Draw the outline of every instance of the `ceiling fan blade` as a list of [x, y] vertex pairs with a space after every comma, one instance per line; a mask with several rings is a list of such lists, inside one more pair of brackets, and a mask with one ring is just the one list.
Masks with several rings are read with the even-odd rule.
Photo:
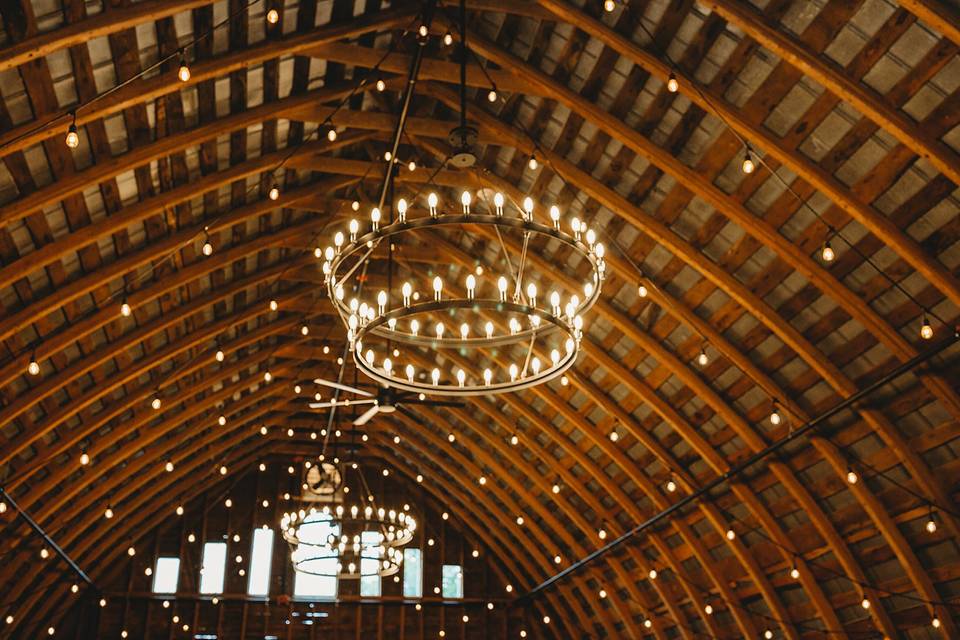
[[309, 404], [309, 408], [318, 409], [337, 407], [338, 408], [347, 407], [355, 405], [376, 403], [376, 399], [370, 398], [371, 399], [349, 400], [345, 401], [343, 400], [335, 402], [314, 402]]
[[314, 379], [314, 383], [362, 396], [369, 397], [374, 397], [371, 393], [351, 386], [332, 381], [331, 381], [318, 378]]
[[353, 421], [353, 425], [357, 426], [361, 426], [365, 424], [380, 412], [380, 407], [376, 404], [367, 409], [364, 413], [359, 416]]

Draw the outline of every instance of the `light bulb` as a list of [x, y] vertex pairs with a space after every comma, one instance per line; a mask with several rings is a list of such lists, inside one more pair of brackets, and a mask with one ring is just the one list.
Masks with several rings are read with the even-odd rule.
[[493, 336], [494, 330], [494, 326], [491, 321], [487, 321], [485, 324], [485, 333], [487, 338], [491, 338]]
[[617, 431], [612, 431], [609, 436], [609, 439], [613, 442], [617, 442], [619, 439], [619, 435]]
[[461, 339], [465, 340], [468, 338], [469, 332], [469, 325], [466, 323], [462, 323], [460, 329]]
[[604, 540], [605, 540], [607, 536], [607, 531], [606, 533], [605, 529], [602, 528], [598, 530], [598, 535], [599, 539]]
[[268, 193], [269, 200], [275, 201], [279, 199], [280, 191], [278, 185], [274, 184], [270, 189]]
[[472, 274], [468, 274], [466, 278], [467, 297], [472, 299], [474, 296], [476, 285], [476, 277]]
[[184, 512], [184, 509], [182, 505], [178, 505], [175, 511], [177, 516], [182, 516]]
[[494, 196], [494, 202], [497, 216], [502, 216], [504, 203], [504, 197], [502, 193], [496, 192]]
[[864, 597], [861, 602], [861, 607], [866, 610], [871, 608], [871, 603], [869, 599], [865, 597]]
[[435, 276], [432, 284], [435, 296], [435, 300], [440, 300], [443, 287], [443, 284], [442, 280], [439, 276]]
[[506, 301], [506, 294], [508, 283], [506, 277], [500, 276], [498, 279], [498, 284], [497, 284], [500, 295], [501, 302]]
[[165, 471], [168, 472], [173, 472], [174, 470], [174, 465], [171, 461], [167, 461], [165, 464]]
[[154, 396], [151, 402], [151, 406], [154, 410], [158, 410], [160, 409], [162, 405], [162, 401], [160, 397], [158, 396]]
[[337, 141], [336, 140], [338, 135], [336, 129], [332, 127], [327, 131], [327, 139], [331, 142]]
[[215, 354], [215, 360], [219, 362], [223, 362], [225, 358], [225, 354], [222, 350], [218, 349]]
[[275, 300], [270, 300], [269, 305], [269, 309], [272, 311], [277, 311], [278, 309], [278, 302]]
[[726, 537], [729, 541], [733, 541], [735, 539], [736, 535], [735, 531], [732, 529], [728, 529], [726, 532]]
[[937, 531], [937, 526], [936, 522], [932, 513], [931, 513], [927, 522], [925, 528], [928, 533], [933, 534]]
[[676, 491], [677, 486], [675, 480], [671, 479], [667, 481], [666, 487], [667, 491], [672, 493]]
[[267, 12], [266, 19], [269, 24], [277, 24], [279, 20], [279, 12], [274, 8], [270, 8]]
[[464, 190], [461, 194], [461, 203], [463, 210], [463, 214], [470, 214], [470, 206], [472, 199], [470, 192]]
[[650, 580], [654, 580], [658, 577], [658, 572], [654, 569], [650, 569], [648, 573], [648, 576]]
[[551, 489], [553, 494], [559, 494], [561, 489], [559, 485], [555, 483], [552, 487]]
[[538, 168], [539, 164], [535, 154], [531, 154], [531, 155], [528, 161], [528, 166], [530, 170], [535, 170]]
[[31, 356], [31, 359], [28, 365], [27, 370], [30, 375], [34, 376], [39, 375], [41, 369], [39, 363], [36, 361], [35, 356]]
[[846, 475], [846, 479], [849, 484], [853, 485], [857, 483], [859, 479], [858, 475], [852, 468], [848, 468]]
[[185, 53], [181, 50], [179, 58], [179, 62], [178, 77], [181, 82], [188, 82], [191, 77], [191, 73], [188, 65], [187, 64]]
[[105, 510], [104, 513], [104, 517], [107, 519], [112, 519], [114, 516], [114, 512], [110, 506], [108, 505]]
[[552, 205], [549, 211], [550, 217], [553, 223], [555, 230], [559, 230], [560, 210], [556, 205]]
[[523, 201], [523, 209], [526, 215], [526, 219], [529, 221], [532, 220], [533, 214], [534, 204], [533, 200], [530, 196], [526, 196]]
[[771, 413], [769, 418], [771, 423], [775, 426], [780, 425], [782, 421], [782, 417], [777, 408], [776, 404], [775, 402]]
[[382, 78], [378, 78], [376, 81], [375, 85], [378, 92], [382, 92], [384, 91], [386, 87], [386, 83], [385, 82]]
[[711, 604], [706, 604], [704, 608], [705, 613], [708, 615], [712, 615], [713, 611], [713, 608]]
[[799, 569], [798, 569], [795, 564], [791, 569], [790, 574], [791, 578], [795, 580], [799, 579], [800, 575]]
[[440, 373], [439, 369], [435, 368], [434, 368], [431, 373], [431, 377], [434, 385], [438, 385], [440, 377]]
[[124, 300], [121, 305], [120, 310], [122, 317], [128, 317], [132, 314], [132, 310], [129, 304]]
[[88, 454], [86, 452], [82, 452], [79, 459], [80, 463], [82, 466], [86, 466], [90, 462], [90, 458]]
[[932, 327], [929, 322], [928, 318], [924, 315], [920, 331], [920, 335], [922, 339], [927, 340], [931, 340], [934, 334]]
[[201, 250], [203, 255], [208, 256], [212, 255], [214, 248], [208, 237], [202, 246]]
[[667, 88], [670, 93], [676, 93], [679, 88], [679, 83], [675, 73], [671, 71], [668, 78], [667, 84]]
[[821, 250], [821, 256], [824, 262], [832, 262], [836, 257], [834, 249], [833, 249], [829, 240], [826, 240], [823, 244]]
[[497, 92], [495, 88], [491, 88], [488, 93], [487, 96], [488, 102], [492, 103], [496, 102], [496, 101], [498, 97]]
[[380, 209], [375, 207], [371, 212], [371, 217], [372, 227], [375, 232], [379, 229], [379, 225], [381, 218], [381, 213]]
[[445, 46], [451, 46], [453, 43], [453, 37], [451, 33], [447, 30], [442, 37], [442, 41]]
[[67, 147], [73, 149], [78, 147], [80, 142], [75, 115], [73, 121], [68, 127], [68, 131], [65, 137], [65, 143]]
[[756, 167], [751, 154], [749, 147], [748, 147], [745, 152], [741, 165], [741, 169], [743, 173], [748, 175], [753, 173]]
[[643, 284], [642, 283], [638, 285], [638, 294], [640, 298], [646, 298], [648, 295], [648, 291], [647, 287]]
[[530, 306], [534, 307], [536, 306], [537, 286], [533, 283], [528, 283], [527, 290], [527, 294]]
[[604, 0], [603, 5], [605, 11], [609, 13], [614, 11], [616, 6], [615, 0]]
[[486, 385], [490, 385], [492, 380], [492, 371], [488, 368], [486, 368], [483, 373], [483, 375], [484, 381]]
[[934, 628], [938, 629], [941, 627], [941, 623], [938, 617], [934, 616], [931, 621], [931, 624]]
[[705, 366], [709, 363], [709, 359], [706, 353], [705, 349], [701, 349], [701, 350], [697, 358], [697, 361], [700, 366]]

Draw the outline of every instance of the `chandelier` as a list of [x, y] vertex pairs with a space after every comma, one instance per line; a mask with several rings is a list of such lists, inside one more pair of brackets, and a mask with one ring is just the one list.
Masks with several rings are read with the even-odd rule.
[[[302, 496], [304, 503], [299, 509], [283, 513], [280, 522], [280, 530], [291, 551], [291, 561], [298, 572], [319, 576], [343, 579], [358, 579], [362, 577], [395, 575], [400, 569], [403, 561], [402, 547], [410, 543], [417, 528], [417, 521], [409, 512], [409, 505], [404, 505], [402, 509], [390, 509], [377, 505], [371, 493], [359, 504], [325, 504], [321, 506], [306, 504], [310, 497], [322, 496], [330, 500], [337, 500], [347, 493], [336, 486], [327, 487], [322, 482], [307, 484], [311, 488]], [[339, 484], [340, 474], [325, 473], [324, 478], [335, 478]], [[361, 485], [367, 487], [358, 469]]]
[[[484, 395], [515, 391], [547, 382], [563, 374], [574, 364], [579, 354], [585, 314], [598, 299], [605, 274], [604, 245], [598, 241], [596, 231], [573, 215], [565, 221], [557, 204], [544, 210], [528, 195], [521, 202], [489, 189], [457, 188], [459, 201], [449, 205], [434, 191], [395, 198], [398, 149], [424, 46], [419, 46], [416, 54], [397, 126], [378, 205], [370, 208], [367, 221], [353, 220], [333, 233], [323, 253], [323, 268], [328, 295], [347, 331], [349, 350], [358, 369], [382, 385], [425, 395]], [[451, 132], [449, 165], [457, 169], [454, 180], [464, 185], [479, 182], [474, 167], [477, 130], [467, 123], [465, 71], [465, 9], [461, 1], [460, 58], [460, 125]], [[554, 260], [536, 276], [530, 274], [531, 256], [547, 252], [564, 258]], [[386, 257], [386, 286], [369, 287], [370, 275], [378, 272], [374, 260]], [[400, 248], [417, 247], [416, 255], [398, 255]], [[481, 237], [491, 240], [489, 246], [479, 241]]]

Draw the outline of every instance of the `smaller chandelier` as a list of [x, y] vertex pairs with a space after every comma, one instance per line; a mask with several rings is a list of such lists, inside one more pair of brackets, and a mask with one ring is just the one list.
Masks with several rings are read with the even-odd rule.
[[376, 508], [370, 504], [363, 506], [357, 505], [301, 509], [283, 514], [280, 524], [283, 537], [291, 547], [291, 559], [297, 571], [313, 575], [350, 579], [377, 575], [382, 577], [396, 574], [402, 565], [403, 557], [402, 547], [411, 541], [417, 526], [416, 520], [403, 510]]
[[[368, 226], [351, 219], [345, 231], [336, 231], [324, 253], [323, 267], [329, 297], [345, 325], [356, 367], [382, 385], [428, 395], [483, 395], [513, 391], [548, 382], [567, 371], [577, 359], [584, 328], [583, 314], [597, 302], [605, 275], [605, 248], [592, 229], [575, 217], [563, 224], [559, 207], [551, 206], [546, 223], [535, 219], [533, 199], [527, 196], [521, 206], [508, 201], [501, 193], [476, 195], [463, 191], [456, 211], [444, 211], [435, 192], [425, 197], [426, 208], [419, 212], [402, 198], [395, 203], [396, 220], [383, 225], [381, 210], [373, 208]], [[516, 257], [507, 259], [498, 277], [491, 264], [466, 275], [461, 282], [448, 282], [439, 275], [418, 284], [426, 289], [422, 295], [409, 279], [390, 289], [381, 290], [370, 300], [346, 299], [346, 291], [363, 289], [350, 283], [382, 240], [394, 245], [402, 236], [445, 230], [472, 237], [476, 228], [485, 229], [507, 249], [503, 237], [518, 234], [522, 248]], [[525, 273], [528, 250], [536, 241], [564, 246], [575, 259], [566, 263], [587, 265], [587, 275], [551, 274], [552, 282], [546, 283]], [[521, 355], [512, 362], [482, 366], [482, 355], [464, 357], [466, 364], [444, 371], [421, 364], [444, 359], [442, 355], [492, 348], [505, 357]], [[420, 350], [420, 358], [399, 353], [398, 345]], [[556, 270], [563, 272], [565, 265], [559, 263]]]

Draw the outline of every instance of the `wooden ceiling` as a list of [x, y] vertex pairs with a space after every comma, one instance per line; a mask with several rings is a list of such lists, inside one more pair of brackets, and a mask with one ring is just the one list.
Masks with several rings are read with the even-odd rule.
[[[471, 118], [480, 130], [481, 183], [574, 210], [620, 244], [569, 385], [552, 384], [511, 396], [477, 399], [462, 409], [423, 409], [417, 422], [398, 414], [372, 422], [369, 452], [424, 485], [493, 550], [520, 594], [587, 553], [648, 518], [953, 333], [960, 307], [960, 13], [943, 0], [635, 0], [606, 14], [598, 1], [470, 0]], [[0, 3], [4, 37], [0, 47], [0, 280], [2, 340], [0, 482], [95, 580], [132, 541], [170, 516], [177, 503], [271, 455], [315, 452], [319, 420], [293, 392], [293, 383], [334, 376], [345, 335], [327, 302], [311, 239], [376, 192], [412, 50], [418, 3], [286, 0], [279, 25], [267, 27], [264, 0], [20, 0]], [[957, 440], [960, 399], [955, 347], [949, 347], [918, 375], [912, 372], [726, 487], [549, 590], [531, 605], [554, 620], [537, 631], [545, 637], [764, 637], [958, 637], [952, 601], [958, 596]], [[400, 186], [424, 183], [446, 156], [457, 105], [454, 53], [437, 42], [456, 11], [440, 3], [402, 150], [422, 168], [401, 172]], [[7, 511], [0, 578], [18, 622], [0, 633], [28, 638], [63, 613], [58, 600], [70, 587], [62, 569], [37, 571], [39, 542]], [[470, 267], [487, 238], [441, 238], [434, 247], [454, 275]], [[176, 57], [142, 77], [127, 81], [212, 28], [187, 51], [192, 78], [178, 83]], [[742, 175], [743, 140], [764, 160], [756, 172]], [[62, 143], [74, 108], [82, 144], [72, 151]], [[357, 85], [379, 63], [388, 91]], [[335, 143], [311, 134], [330, 115], [340, 134]], [[282, 160], [280, 200], [268, 199], [272, 169]], [[543, 253], [532, 260], [542, 274], [566, 256]], [[767, 420], [774, 398], [789, 418], [776, 427]], [[917, 335], [925, 312], [937, 334], [930, 343]], [[830, 237], [838, 259], [825, 264], [819, 248]], [[939, 526], [933, 535], [923, 529], [933, 506]], [[42, 365], [39, 377], [25, 372], [32, 353]], [[441, 172], [435, 180], [447, 187], [461, 178]], [[108, 502], [120, 515], [110, 522], [101, 515]], [[665, 88], [673, 70], [681, 91]], [[487, 102], [492, 81], [501, 99]], [[710, 362], [695, 362], [704, 344]]]

